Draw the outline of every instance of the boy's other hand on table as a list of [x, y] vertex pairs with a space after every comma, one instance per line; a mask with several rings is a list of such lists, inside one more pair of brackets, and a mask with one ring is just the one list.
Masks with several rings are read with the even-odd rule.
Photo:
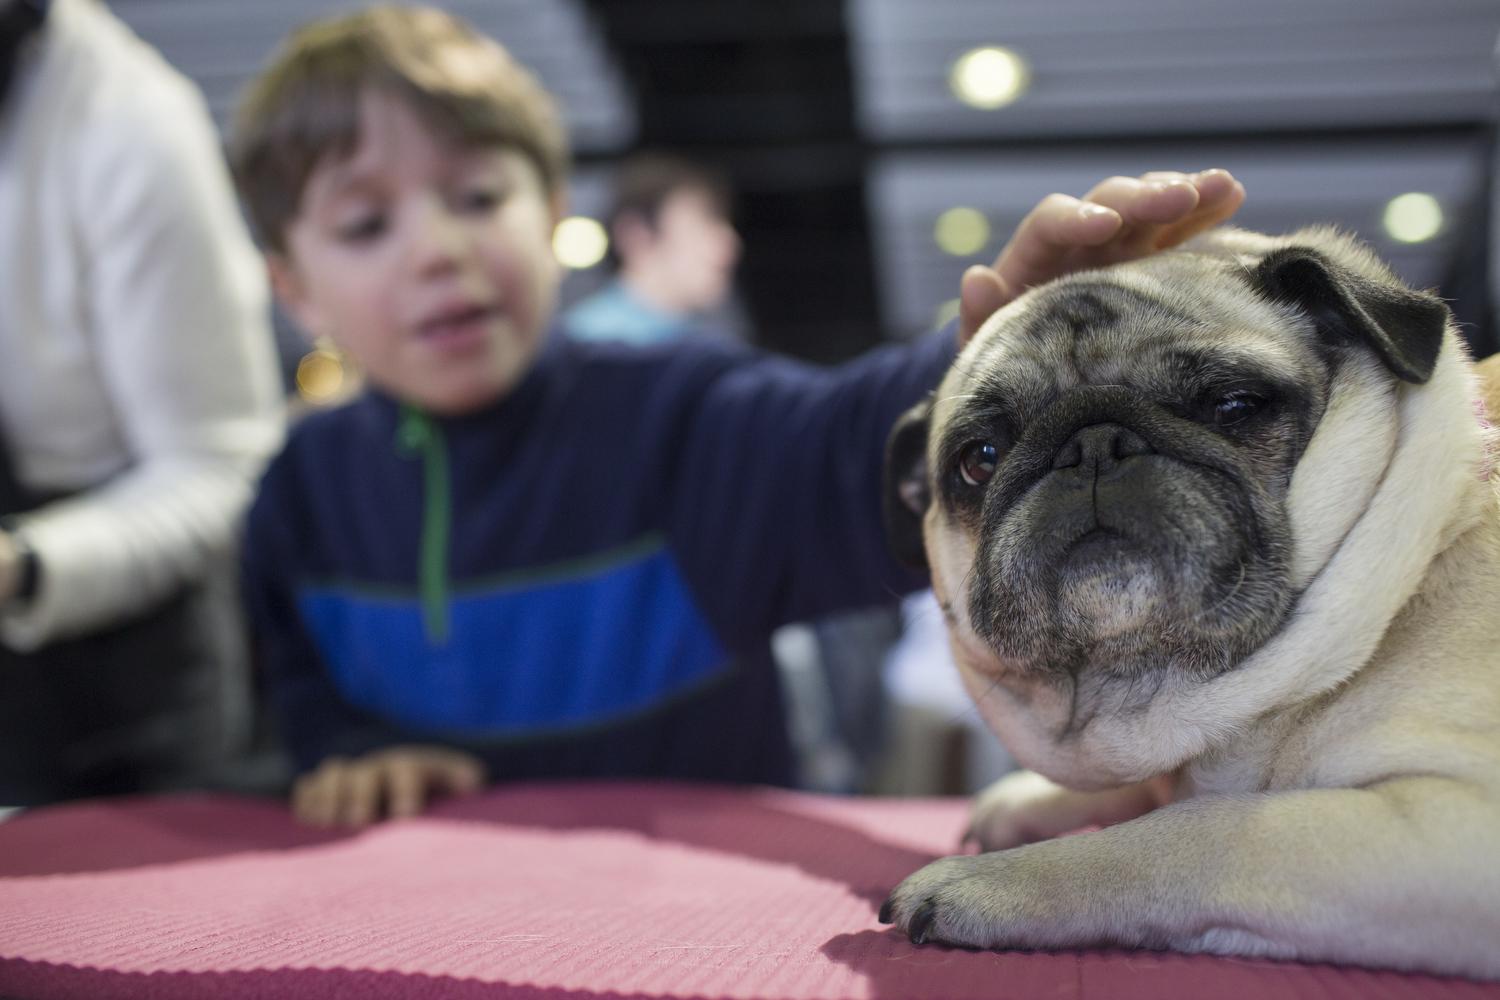
[[1214, 169], [1197, 173], [1151, 172], [1137, 178], [1113, 177], [1099, 183], [1082, 199], [1060, 194], [1048, 195], [1025, 217], [992, 266], [974, 265], [963, 274], [960, 297], [960, 346], [965, 345], [989, 316], [1031, 287], [1072, 272], [1138, 258], [1182, 242], [1225, 221], [1240, 207], [1246, 194], [1242, 185], [1226, 170]]
[[364, 827], [383, 818], [417, 815], [435, 797], [443, 794], [460, 795], [475, 792], [484, 786], [486, 774], [483, 763], [467, 753], [439, 746], [405, 745], [378, 750], [355, 758], [331, 757], [297, 780], [292, 791], [292, 809], [298, 821], [320, 827], [333, 826]]

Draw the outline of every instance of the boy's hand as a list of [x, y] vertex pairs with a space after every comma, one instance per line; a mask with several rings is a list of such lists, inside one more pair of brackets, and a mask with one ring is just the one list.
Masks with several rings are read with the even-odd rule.
[[317, 769], [298, 778], [292, 793], [292, 808], [297, 820], [311, 825], [364, 827], [386, 816], [400, 817], [418, 814], [435, 793], [466, 794], [479, 790], [485, 782], [485, 769], [481, 761], [468, 754], [444, 747], [411, 745], [387, 748], [352, 759], [339, 757], [325, 759]]
[[1245, 199], [1244, 187], [1225, 170], [1213, 169], [1194, 174], [1151, 172], [1138, 178], [1112, 177], [1098, 184], [1082, 200], [1061, 194], [1048, 195], [1026, 216], [991, 268], [976, 264], [965, 272], [961, 281], [959, 346], [963, 346], [993, 313], [1031, 287], [1071, 272], [1137, 258], [1183, 241], [1230, 218]]

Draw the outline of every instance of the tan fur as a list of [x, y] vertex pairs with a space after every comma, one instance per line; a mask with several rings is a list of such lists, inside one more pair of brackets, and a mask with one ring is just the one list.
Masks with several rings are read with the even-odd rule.
[[[1500, 510], [1494, 481], [1481, 478], [1495, 437], [1473, 415], [1477, 381], [1457, 334], [1450, 326], [1433, 377], [1421, 386], [1397, 383], [1374, 361], [1343, 373], [1293, 479], [1288, 506], [1296, 540], [1297, 607], [1281, 631], [1237, 668], [1212, 679], [1172, 681], [1143, 709], [1096, 720], [1079, 739], [1059, 739], [1060, 697], [1054, 688], [1022, 681], [974, 632], [965, 603], [975, 541], [934, 502], [923, 524], [935, 588], [947, 611], [955, 656], [982, 713], [1020, 761], [1061, 784], [1031, 773], [1009, 777], [977, 799], [972, 831], [988, 854], [940, 860], [907, 879], [892, 896], [892, 917], [908, 930], [920, 909], [928, 938], [987, 947], [1069, 947], [1116, 944], [1359, 964], [1500, 979]], [[1379, 262], [1337, 235], [1317, 230], [1277, 241], [1238, 232], [1219, 239], [1223, 250], [1253, 259], [1270, 246], [1312, 242], [1363, 274], [1390, 280]], [[1169, 262], [1131, 273], [1161, 295], [1188, 272]], [[950, 417], [964, 380], [956, 372], [939, 392], [932, 418], [935, 431]], [[964, 355], [973, 359], [1007, 322], [997, 317]], [[1491, 409], [1500, 414], [1500, 362], [1489, 363]], [[1099, 832], [1049, 841], [1053, 835], [1093, 823], [1117, 823]]]

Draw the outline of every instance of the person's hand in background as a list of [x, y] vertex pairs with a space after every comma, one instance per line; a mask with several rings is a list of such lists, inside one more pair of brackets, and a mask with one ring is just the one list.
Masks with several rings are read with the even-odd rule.
[[0, 529], [0, 607], [14, 597], [21, 584], [22, 566], [22, 553], [12, 534]]
[[1072, 272], [1137, 258], [1177, 244], [1207, 230], [1231, 217], [1245, 199], [1244, 187], [1226, 170], [1214, 169], [1197, 173], [1151, 172], [1138, 178], [1112, 177], [1098, 184], [1082, 199], [1060, 194], [1046, 196], [1023, 220], [992, 266], [974, 265], [963, 274], [960, 296], [960, 345], [966, 344], [987, 318], [1029, 288]]
[[482, 788], [486, 778], [484, 764], [467, 753], [439, 746], [405, 745], [382, 749], [354, 758], [332, 757], [297, 780], [292, 791], [292, 811], [298, 820], [313, 826], [363, 827], [382, 819], [412, 816], [421, 812], [436, 796], [470, 794]]

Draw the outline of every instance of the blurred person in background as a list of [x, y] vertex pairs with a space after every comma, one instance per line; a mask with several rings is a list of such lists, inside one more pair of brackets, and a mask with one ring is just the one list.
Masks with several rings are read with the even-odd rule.
[[695, 332], [727, 333], [723, 315], [733, 288], [734, 271], [740, 259], [741, 241], [732, 223], [729, 181], [709, 167], [669, 154], [645, 151], [624, 160], [615, 175], [606, 223], [615, 277], [606, 287], [568, 309], [562, 318], [569, 335], [581, 340], [611, 340], [643, 345], [674, 340]]
[[282, 420], [263, 269], [237, 210], [214, 129], [200, 93], [95, 0], [0, 0], [0, 273], [0, 633], [0, 806], [27, 805], [73, 797], [183, 786], [202, 778], [242, 726], [247, 704], [232, 593], [211, 584], [230, 575], [232, 541], [255, 476], [280, 441]]

